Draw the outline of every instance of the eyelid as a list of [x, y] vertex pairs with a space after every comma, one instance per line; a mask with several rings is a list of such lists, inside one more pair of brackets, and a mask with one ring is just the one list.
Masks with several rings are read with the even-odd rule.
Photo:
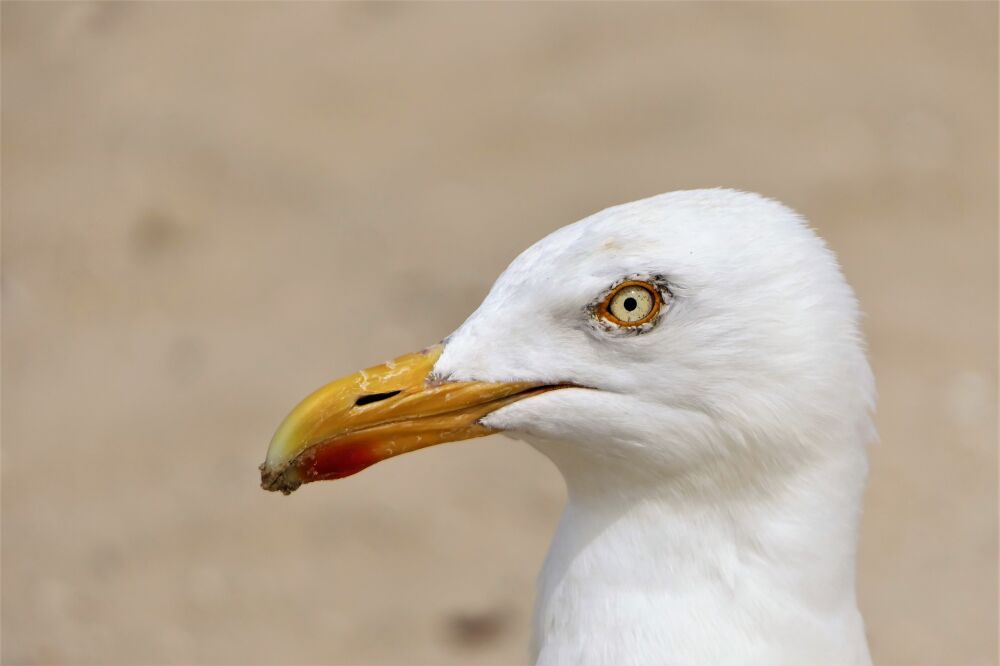
[[[607, 294], [600, 300], [596, 307], [596, 314], [608, 322], [620, 328], [634, 329], [649, 323], [658, 316], [664, 304], [664, 300], [661, 291], [654, 283], [643, 280], [630, 279], [622, 281], [609, 290]], [[634, 322], [626, 322], [613, 315], [610, 311], [609, 306], [612, 300], [623, 290], [634, 286], [642, 288], [649, 292], [653, 300], [653, 306], [648, 315]]]

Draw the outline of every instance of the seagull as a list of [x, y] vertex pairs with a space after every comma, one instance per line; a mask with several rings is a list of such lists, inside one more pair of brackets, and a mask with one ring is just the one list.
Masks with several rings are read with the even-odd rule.
[[531, 650], [536, 664], [870, 665], [871, 661], [855, 590], [856, 555], [862, 498], [868, 470], [866, 446], [873, 438], [874, 383], [859, 326], [859, 307], [833, 253], [796, 212], [764, 196], [727, 189], [705, 189], [667, 193], [604, 210], [550, 234], [517, 257], [497, 280], [479, 308], [442, 343], [330, 383], [305, 398], [279, 426], [261, 466], [262, 486], [288, 494], [304, 483], [346, 477], [382, 460], [429, 446], [502, 432], [530, 444], [550, 459], [565, 478], [568, 500], [538, 581]]

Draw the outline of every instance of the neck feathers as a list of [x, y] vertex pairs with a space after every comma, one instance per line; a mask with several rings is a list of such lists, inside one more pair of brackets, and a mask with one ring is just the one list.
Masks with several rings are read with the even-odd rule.
[[870, 664], [861, 617], [856, 606], [854, 582], [858, 519], [867, 463], [862, 446], [839, 451], [837, 457], [816, 457], [769, 476], [767, 481], [728, 475], [717, 469], [663, 478], [604, 465], [598, 469], [574, 456], [572, 466], [552, 446], [540, 445], [566, 475], [570, 498], [540, 578], [535, 623], [535, 651], [539, 664], [571, 663]]

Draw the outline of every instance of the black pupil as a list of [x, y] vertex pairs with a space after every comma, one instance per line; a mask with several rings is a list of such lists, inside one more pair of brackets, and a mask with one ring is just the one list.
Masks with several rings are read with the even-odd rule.
[[637, 300], [632, 297], [628, 297], [623, 301], [623, 306], [626, 310], [630, 312], [636, 309], [638, 305]]

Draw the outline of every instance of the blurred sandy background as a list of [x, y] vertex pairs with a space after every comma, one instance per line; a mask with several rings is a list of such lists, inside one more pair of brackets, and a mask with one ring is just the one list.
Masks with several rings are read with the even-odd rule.
[[438, 340], [459, 324], [514, 255], [549, 231], [606, 206], [672, 189], [724, 185], [764, 192], [802, 210], [835, 248], [863, 303], [881, 397], [861, 549], [860, 595], [876, 660], [888, 664], [971, 664], [997, 661], [997, 4], [514, 5], [2, 3], [3, 348], [2, 651], [4, 663], [425, 663], [524, 663], [534, 580], [563, 501], [562, 481], [547, 461], [523, 445], [499, 437], [429, 450], [385, 463], [347, 481], [309, 487], [287, 499], [259, 490], [257, 468], [276, 423], [305, 392], [334, 377]]

